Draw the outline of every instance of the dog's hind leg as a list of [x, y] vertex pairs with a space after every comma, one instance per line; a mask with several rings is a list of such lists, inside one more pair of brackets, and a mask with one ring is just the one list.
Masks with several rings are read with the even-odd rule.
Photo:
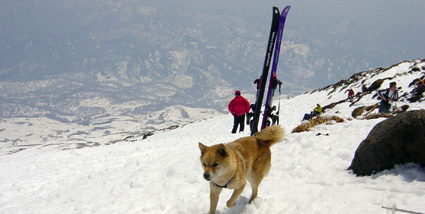
[[251, 172], [247, 177], [248, 182], [249, 181], [252, 188], [252, 194], [250, 199], [249, 202], [250, 203], [256, 198], [258, 194], [258, 190], [259, 186], [263, 179], [268, 173], [270, 169], [271, 165], [269, 160], [267, 160], [265, 164], [262, 165], [260, 165], [264, 167], [253, 167], [252, 171]]
[[250, 184], [252, 188], [252, 194], [250, 199], [248, 203], [250, 203], [257, 197], [258, 193], [258, 188], [260, 183], [263, 178], [257, 178], [255, 179], [250, 179]]

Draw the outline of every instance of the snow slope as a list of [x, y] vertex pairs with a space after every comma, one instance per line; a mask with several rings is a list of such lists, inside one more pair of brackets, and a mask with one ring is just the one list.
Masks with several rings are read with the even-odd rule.
[[[202, 169], [199, 160], [200, 153], [197, 143], [202, 142], [208, 145], [229, 142], [237, 138], [249, 135], [249, 130], [234, 135], [230, 134], [233, 120], [231, 114], [227, 114], [199, 122], [188, 124], [173, 130], [157, 132], [145, 139], [141, 137], [128, 142], [124, 141], [109, 145], [62, 150], [52, 146], [41, 145], [9, 155], [0, 155], [0, 213], [165, 213], [207, 213], [209, 208], [209, 186], [202, 176]], [[272, 147], [272, 169], [260, 186], [258, 198], [251, 204], [246, 204], [251, 193], [249, 186], [245, 189], [234, 208], [226, 208], [225, 203], [232, 191], [223, 190], [218, 206], [217, 213], [248, 213], [252, 214], [275, 213], [357, 213], [383, 214], [392, 212], [381, 208], [381, 206], [392, 206], [425, 213], [425, 169], [414, 164], [408, 164], [378, 173], [372, 176], [359, 177], [346, 170], [350, 164], [358, 145], [368, 134], [373, 126], [384, 119], [364, 120], [350, 118], [351, 112], [355, 106], [349, 107], [348, 103], [339, 104], [325, 114], [337, 114], [346, 119], [343, 123], [316, 126], [311, 132], [289, 133], [293, 128], [299, 125], [303, 114], [310, 111], [318, 102], [324, 106], [347, 97], [343, 92], [328, 94], [334, 89], [330, 88], [281, 100], [281, 124], [286, 129], [287, 135], [284, 141]], [[374, 78], [382, 78], [403, 72], [411, 67], [413, 62], [405, 62], [367, 80], [370, 84]], [[407, 85], [418, 75], [423, 75], [424, 71], [420, 71], [393, 79], [406, 91], [410, 90]], [[377, 103], [371, 94], [359, 101], [356, 105]], [[424, 108], [423, 103], [410, 104], [409, 110]], [[352, 83], [351, 87], [357, 92], [361, 84]], [[382, 87], [386, 87], [388, 82], [384, 82]], [[421, 68], [425, 63], [419, 63]]]

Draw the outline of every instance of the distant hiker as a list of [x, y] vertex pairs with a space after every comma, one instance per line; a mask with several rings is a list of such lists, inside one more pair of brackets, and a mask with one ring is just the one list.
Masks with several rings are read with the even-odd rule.
[[354, 95], [354, 91], [351, 89], [347, 89], [344, 93], [348, 92], [348, 98], [351, 99], [352, 99], [352, 98]]
[[310, 114], [305, 113], [303, 118], [302, 121], [307, 120], [307, 121], [313, 118], [314, 116], [314, 111], [311, 111]]
[[255, 80], [253, 83], [254, 84], [256, 84], [257, 90], [259, 90], [261, 81], [261, 76], [260, 78]]
[[425, 82], [424, 79], [420, 79], [419, 82], [423, 85], [421, 86], [425, 86]]
[[314, 108], [314, 116], [320, 116], [320, 115], [322, 112], [322, 107], [319, 105], [321, 104], [317, 104], [316, 108]]
[[258, 99], [259, 91], [262, 77], [261, 75], [260, 78], [255, 80], [253, 83], [254, 84], [256, 84], [257, 93], [256, 94], [256, 99]]
[[303, 118], [302, 121], [306, 120], [310, 120], [314, 118], [316, 116], [320, 116], [320, 115], [322, 111], [322, 106], [321, 108], [320, 104], [316, 104], [318, 105], [313, 109], [314, 110], [310, 112], [310, 114], [305, 113]]
[[398, 94], [397, 87], [395, 82], [391, 82], [390, 84], [390, 88], [381, 90], [378, 91], [378, 95], [381, 100], [382, 98], [379, 109], [379, 113], [390, 113], [390, 109], [393, 102], [397, 101], [399, 97]]
[[234, 117], [234, 125], [232, 131], [232, 133], [236, 133], [236, 131], [238, 127], [239, 124], [240, 126], [240, 132], [244, 131], [244, 126], [245, 114], [249, 112], [250, 108], [250, 104], [247, 99], [241, 96], [241, 94], [239, 90], [238, 89], [235, 93], [235, 98], [229, 103], [228, 108], [230, 112]]

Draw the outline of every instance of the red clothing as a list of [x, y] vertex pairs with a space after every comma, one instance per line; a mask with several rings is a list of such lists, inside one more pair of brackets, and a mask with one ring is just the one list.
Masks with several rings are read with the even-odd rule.
[[354, 96], [354, 91], [352, 89], [348, 89], [344, 92], [347, 92], [348, 90], [348, 95], [349, 97]]
[[228, 108], [231, 114], [233, 115], [240, 116], [244, 114], [249, 112], [250, 108], [250, 104], [247, 99], [239, 95], [238, 95], [229, 103]]

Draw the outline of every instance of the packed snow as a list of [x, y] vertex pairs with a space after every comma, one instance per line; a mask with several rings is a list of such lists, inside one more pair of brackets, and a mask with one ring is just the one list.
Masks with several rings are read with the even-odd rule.
[[[208, 213], [209, 205], [209, 183], [203, 179], [203, 172], [199, 159], [200, 155], [198, 141], [208, 145], [228, 142], [249, 135], [249, 127], [243, 133], [231, 134], [233, 119], [230, 114], [217, 116], [200, 122], [183, 125], [175, 129], [160, 131], [145, 139], [141, 137], [108, 145], [75, 149], [61, 149], [49, 145], [62, 142], [50, 142], [12, 154], [0, 156], [0, 213], [154, 213]], [[337, 115], [345, 119], [346, 122], [315, 126], [310, 132], [291, 133], [292, 129], [299, 125], [304, 114], [309, 112], [319, 103], [323, 106], [347, 97], [343, 90], [329, 97], [329, 91], [324, 90], [313, 93], [309, 93], [281, 100], [281, 126], [285, 129], [287, 134], [284, 140], [272, 147], [272, 167], [269, 174], [260, 185], [259, 196], [252, 204], [247, 204], [251, 191], [248, 184], [233, 208], [227, 208], [226, 203], [232, 192], [226, 189], [222, 191], [216, 213], [246, 213], [253, 214], [276, 213], [344, 213], [383, 214], [393, 212], [381, 206], [391, 207], [395, 205], [399, 208], [425, 213], [425, 169], [413, 163], [397, 166], [393, 169], [377, 173], [371, 176], [358, 177], [347, 169], [350, 165], [358, 146], [376, 124], [384, 120], [384, 118], [369, 120], [355, 119], [351, 117], [351, 112], [356, 106], [373, 104], [377, 102], [371, 95], [352, 107], [347, 103], [339, 104], [324, 115]], [[423, 71], [409, 75], [411, 78], [398, 77], [394, 80], [406, 92], [412, 90], [407, 86], [416, 75], [423, 75]], [[380, 78], [404, 71], [409, 64], [401, 64], [380, 75]], [[423, 103], [410, 104], [409, 110], [420, 109], [424, 107]], [[352, 84], [351, 88], [358, 92], [362, 86]], [[390, 80], [386, 80], [381, 87], [386, 88]], [[399, 101], [399, 106], [407, 101]]]

